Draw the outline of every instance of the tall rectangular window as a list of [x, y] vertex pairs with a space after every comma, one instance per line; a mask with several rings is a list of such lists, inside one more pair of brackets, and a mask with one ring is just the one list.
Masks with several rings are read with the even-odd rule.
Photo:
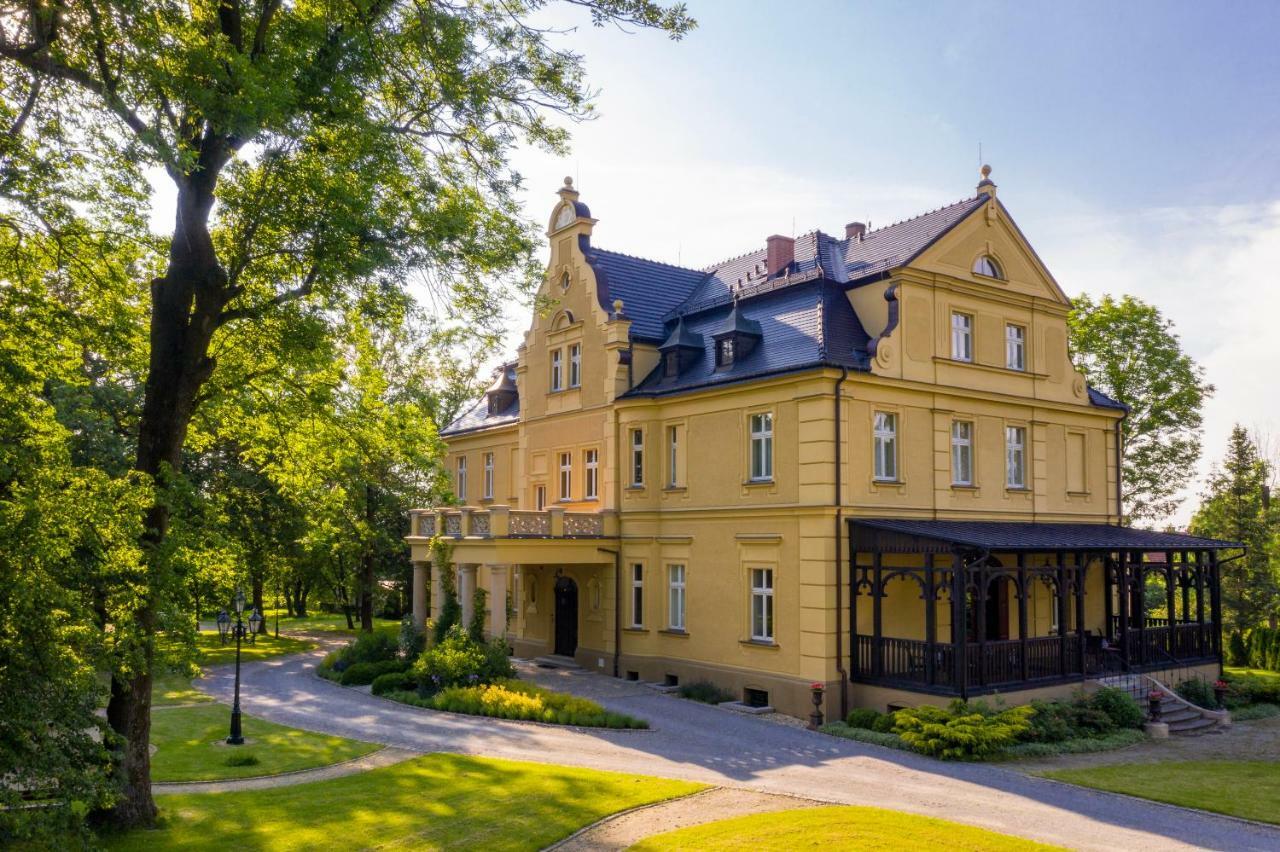
[[484, 453], [483, 480], [483, 492], [482, 497], [486, 499], [492, 499], [494, 490], [494, 453]]
[[644, 565], [636, 563], [631, 566], [631, 626], [635, 628], [643, 628], [644, 620], [643, 614], [644, 610]]
[[669, 456], [668, 457], [668, 487], [677, 487], [679, 483], [679, 430], [677, 426], [671, 426], [667, 428]]
[[1006, 427], [1006, 458], [1007, 478], [1006, 485], [1010, 488], [1026, 488], [1026, 431], [1024, 427]]
[[963, 313], [953, 312], [951, 324], [952, 332], [952, 346], [951, 357], [955, 360], [967, 362], [972, 362], [972, 316]]
[[973, 485], [973, 423], [965, 421], [955, 421], [952, 425], [951, 443], [952, 455], [952, 482], [956, 485]]
[[772, 479], [773, 451], [772, 413], [765, 412], [751, 415], [750, 420], [751, 461], [750, 478], [755, 481], [764, 481]]
[[686, 570], [684, 565], [669, 565], [668, 570], [669, 590], [668, 623], [669, 629], [682, 631], [686, 629]]
[[773, 579], [773, 570], [766, 568], [752, 568], [751, 573], [751, 638], [755, 641], [772, 642], [774, 638]]
[[538, 512], [544, 510], [546, 505], [546, 486], [542, 485], [537, 485], [535, 488], [535, 508]]
[[598, 450], [594, 449], [585, 450], [584, 457], [585, 478], [584, 491], [584, 498], [590, 500], [598, 498]]
[[898, 477], [896, 451], [897, 418], [895, 414], [875, 411], [873, 433], [874, 479], [882, 481], [896, 481]]
[[644, 439], [643, 430], [634, 428], [631, 432], [631, 485], [637, 487], [644, 485]]
[[1013, 370], [1026, 371], [1026, 350], [1025, 343], [1026, 331], [1024, 326], [1013, 324], [1006, 324], [1006, 368]]
[[559, 454], [559, 463], [560, 485], [559, 497], [560, 501], [571, 501], [572, 454], [567, 452]]
[[569, 348], [569, 387], [574, 388], [580, 387], [581, 382], [581, 344], [572, 344]]
[[455, 494], [459, 501], [465, 501], [467, 497], [467, 463], [466, 456], [459, 456], [457, 460], [457, 470], [455, 486]]
[[551, 364], [550, 383], [552, 391], [560, 391], [563, 387], [563, 377], [562, 352], [559, 348], [551, 352]]

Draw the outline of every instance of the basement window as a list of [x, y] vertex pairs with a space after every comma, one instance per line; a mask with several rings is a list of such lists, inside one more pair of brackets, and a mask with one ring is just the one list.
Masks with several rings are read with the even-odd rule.
[[670, 687], [675, 687], [679, 686], [679, 676], [668, 673], [664, 675], [664, 685]]
[[743, 704], [749, 707], [758, 708], [769, 706], [769, 694], [767, 690], [748, 688], [744, 688], [743, 695]]

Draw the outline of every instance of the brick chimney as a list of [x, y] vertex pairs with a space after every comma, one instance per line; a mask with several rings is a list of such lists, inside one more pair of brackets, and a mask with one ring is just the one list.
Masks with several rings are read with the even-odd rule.
[[767, 238], [767, 256], [766, 263], [768, 276], [773, 277], [789, 267], [794, 260], [794, 250], [795, 242], [794, 238], [774, 235]]
[[866, 224], [862, 222], [850, 222], [845, 227], [846, 239], [856, 239], [860, 241], [866, 232]]

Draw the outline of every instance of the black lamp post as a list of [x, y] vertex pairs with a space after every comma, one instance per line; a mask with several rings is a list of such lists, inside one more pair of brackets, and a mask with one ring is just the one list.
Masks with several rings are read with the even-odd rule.
[[245, 742], [242, 733], [240, 699], [240, 662], [241, 640], [245, 634], [245, 627], [242, 617], [245, 601], [243, 590], [239, 589], [233, 602], [236, 615], [234, 629], [236, 644], [236, 659], [234, 697], [230, 726], [230, 734], [226, 741], [230, 745], [240, 745]]
[[256, 644], [256, 638], [260, 628], [264, 621], [263, 617], [255, 607], [248, 621], [249, 627], [250, 644]]
[[227, 644], [231, 621], [226, 609], [221, 609], [216, 617], [216, 622], [219, 634], [221, 645]]

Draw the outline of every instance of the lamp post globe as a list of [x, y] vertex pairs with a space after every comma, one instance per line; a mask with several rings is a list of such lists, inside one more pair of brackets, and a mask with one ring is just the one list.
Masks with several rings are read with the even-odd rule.
[[234, 607], [238, 616], [243, 613], [246, 603], [246, 599], [242, 588], [237, 590], [237, 592], [234, 601]]
[[221, 609], [216, 616], [216, 622], [221, 644], [225, 645], [228, 640], [231, 623], [230, 617], [225, 609]]
[[248, 620], [249, 626], [249, 634], [251, 644], [256, 644], [256, 637], [264, 620], [256, 608], [254, 608]]

